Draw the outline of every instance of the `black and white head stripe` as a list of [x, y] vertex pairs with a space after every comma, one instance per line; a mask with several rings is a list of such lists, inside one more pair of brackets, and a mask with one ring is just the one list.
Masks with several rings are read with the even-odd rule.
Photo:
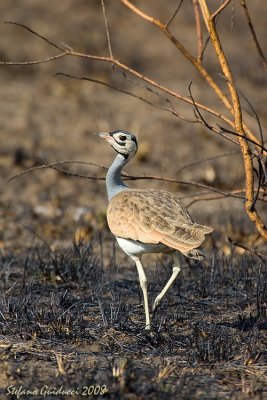
[[114, 130], [116, 131], [109, 132], [109, 135], [113, 137], [113, 138], [116, 142], [118, 144], [121, 146], [126, 146], [126, 143], [127, 139], [133, 141], [137, 148], [137, 142], [136, 138], [131, 132], [123, 130]]
[[121, 155], [126, 159], [131, 158], [136, 154], [138, 148], [137, 141], [135, 135], [128, 131], [122, 130], [115, 130], [117, 131], [112, 131], [108, 133], [100, 132], [96, 134], [108, 141], [115, 151]]

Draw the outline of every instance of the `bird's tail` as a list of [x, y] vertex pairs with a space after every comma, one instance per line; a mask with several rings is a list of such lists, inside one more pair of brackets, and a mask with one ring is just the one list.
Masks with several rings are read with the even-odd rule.
[[183, 254], [187, 257], [192, 258], [197, 260], [201, 260], [206, 257], [204, 253], [198, 249], [193, 249], [187, 252], [182, 252], [182, 254]]
[[214, 230], [214, 229], [208, 226], [198, 224], [194, 224], [194, 227], [202, 231], [203, 233], [203, 234], [207, 235], [213, 232]]

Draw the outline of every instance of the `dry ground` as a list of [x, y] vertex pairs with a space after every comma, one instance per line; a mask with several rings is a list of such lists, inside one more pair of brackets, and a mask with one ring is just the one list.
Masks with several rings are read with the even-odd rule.
[[[244, 213], [242, 201], [231, 199], [193, 203], [189, 211], [199, 222], [214, 226], [215, 232], [207, 244], [207, 261], [199, 263], [183, 259], [184, 268], [173, 288], [153, 317], [153, 335], [143, 332], [144, 318], [141, 295], [135, 268], [117, 248], [105, 222], [106, 196], [104, 182], [67, 176], [53, 170], [36, 171], [22, 176], [8, 183], [6, 179], [41, 161], [78, 160], [109, 165], [114, 153], [91, 133], [101, 130], [126, 129], [137, 133], [141, 150], [126, 171], [133, 174], [154, 174], [201, 182], [226, 190], [243, 186], [242, 161], [236, 147], [211, 133], [199, 125], [187, 123], [137, 100], [94, 84], [54, 76], [57, 71], [93, 77], [134, 92], [164, 105], [164, 101], [124, 78], [120, 72], [102, 64], [72, 59], [62, 59], [54, 63], [20, 67], [0, 66], [0, 177], [1, 181], [0, 238], [1, 291], [0, 300], [0, 398], [45, 399], [65, 399], [91, 397], [138, 399], [226, 399], [263, 399], [267, 397], [266, 302], [267, 276], [266, 259], [258, 257], [232, 245], [227, 238], [252, 246], [262, 253], [267, 252]], [[194, 71], [157, 30], [139, 19], [116, 2], [109, 2], [108, 12], [113, 50], [118, 58], [155, 79], [187, 96], [190, 80], [195, 98], [220, 110], [219, 104]], [[53, 4], [42, 0], [0, 1], [1, 20], [23, 23], [55, 41], [66, 43], [77, 50], [102, 55], [108, 53], [100, 1], [67, 0]], [[266, 123], [266, 75], [258, 59], [249, 33], [237, 3], [233, 12], [226, 12], [219, 22], [224, 44], [240, 89], [255, 107], [264, 127]], [[0, 24], [0, 60], [26, 60], [43, 58], [55, 53], [53, 49], [27, 32], [13, 26]], [[169, 261], [164, 257], [146, 257], [145, 263], [149, 280], [149, 294], [152, 301], [170, 275]], [[195, 51], [194, 20], [189, 3], [185, 2], [172, 28], [187, 47]], [[135, 181], [130, 184], [136, 187], [163, 187], [174, 192], [189, 206], [197, 188], [154, 181]], [[267, 6], [261, 0], [254, 0], [252, 14], [260, 41], [264, 44]], [[167, 3], [155, 0], [152, 12], [166, 22], [177, 4], [174, 0]], [[100, 167], [74, 165], [67, 167], [82, 174], [101, 177], [106, 173]], [[208, 46], [205, 63], [215, 78], [220, 71]], [[192, 108], [174, 101], [174, 107], [189, 118], [193, 116]], [[226, 157], [188, 166], [196, 161], [230, 152]], [[140, 2], [145, 9], [149, 12], [150, 2]], [[34, 393], [11, 392], [20, 388]], [[251, 126], [255, 126], [254, 118], [247, 116]]]
[[[1, 371], [0, 380], [3, 394], [8, 386], [40, 391], [44, 385], [51, 389], [78, 390], [81, 397], [83, 387], [100, 385], [108, 390], [104, 397], [135, 399], [144, 398], [148, 399], [163, 398], [245, 399], [249, 398], [264, 399], [267, 387], [266, 374], [266, 296], [267, 274], [261, 262], [256, 262], [251, 257], [243, 256], [235, 260], [222, 256], [214, 249], [209, 263], [199, 264], [187, 263], [173, 289], [153, 318], [154, 333], [151, 335], [143, 331], [144, 316], [139, 286], [136, 276], [132, 279], [125, 275], [129, 265], [122, 263], [118, 269], [115, 253], [105, 269], [99, 257], [105, 240], [89, 246], [75, 246], [65, 251], [51, 251], [44, 247], [30, 248], [22, 259], [9, 254], [2, 258], [1, 335]], [[149, 296], [154, 299], [171, 270], [166, 260], [162, 260], [154, 271], [150, 271]], [[72, 397], [57, 395], [59, 399]]]

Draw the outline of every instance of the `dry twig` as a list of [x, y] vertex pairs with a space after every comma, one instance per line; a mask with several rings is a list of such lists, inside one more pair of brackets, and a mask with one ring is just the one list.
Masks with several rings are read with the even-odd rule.
[[[244, 164], [246, 188], [245, 203], [245, 208], [249, 217], [255, 224], [261, 235], [267, 239], [267, 230], [255, 207], [257, 198], [261, 186], [264, 181], [262, 177], [266, 170], [259, 170], [259, 182], [255, 198], [253, 162], [253, 154], [264, 156], [266, 152], [261, 136], [261, 143], [244, 122], [238, 93], [228, 61], [222, 48], [215, 21], [219, 14], [227, 7], [231, 0], [225, 0], [215, 12], [211, 13], [206, 0], [195, 0], [194, 5], [198, 36], [198, 57], [196, 58], [188, 51], [170, 31], [169, 27], [180, 9], [181, 1], [170, 20], [166, 24], [142, 11], [129, 0], [119, 0], [123, 4], [140, 17], [155, 25], [175, 46], [188, 61], [192, 64], [233, 116], [235, 120], [231, 119], [212, 108], [195, 101], [192, 96], [186, 97], [150, 78], [113, 57], [104, 0], [101, 0], [109, 52], [109, 57], [86, 54], [75, 51], [67, 45], [61, 46], [26, 26], [15, 22], [7, 22], [22, 27], [60, 52], [55, 55], [40, 60], [24, 61], [0, 61], [1, 65], [30, 65], [48, 62], [68, 56], [77, 57], [89, 60], [94, 60], [115, 66], [120, 70], [127, 73], [153, 88], [152, 93], [159, 95], [155, 90], [182, 101], [193, 106], [195, 110], [196, 122], [202, 123], [210, 130], [231, 140], [225, 132], [233, 134], [238, 137], [239, 144], [242, 154]], [[224, 93], [201, 63], [203, 48], [200, 27], [199, 9], [200, 9], [218, 60], [228, 87], [230, 98]], [[183, 117], [171, 107], [164, 107], [157, 105], [142, 97], [92, 78], [74, 78], [79, 79], [84, 79], [110, 87], [128, 95], [132, 96], [171, 113], [180, 118]], [[128, 177], [126, 179], [160, 179], [177, 183], [192, 184], [228, 196], [225, 192], [194, 182], [185, 182], [159, 177]], [[234, 130], [211, 126], [203, 117], [200, 110], [209, 113], [225, 123]], [[249, 142], [256, 146], [253, 153], [249, 146]], [[56, 165], [50, 166], [62, 172], [67, 173]], [[248, 14], [245, 0], [242, 4]], [[72, 75], [62, 74], [70, 77]], [[94, 177], [87, 177], [88, 180]], [[38, 166], [43, 168], [46, 166]]]
[[203, 53], [203, 38], [201, 26], [200, 15], [200, 11], [199, 4], [198, 0], [193, 0], [193, 4], [195, 17], [196, 30], [197, 38], [197, 59], [199, 63], [202, 63]]
[[[166, 87], [153, 80], [134, 69], [123, 63], [117, 59], [109, 57], [92, 55], [74, 51], [73, 49], [68, 46], [67, 45], [65, 51], [54, 56], [53, 56], [38, 60], [24, 61], [0, 61], [0, 65], [34, 65], [52, 61], [63, 57], [70, 56], [93, 60], [110, 64], [117, 66], [120, 70], [124, 71], [157, 89], [173, 97], [186, 103], [191, 105], [193, 104], [191, 99], [187, 97], [181, 95], [173, 90]], [[207, 106], [196, 101], [197, 106], [204, 111], [213, 115], [219, 119], [223, 120], [227, 124], [234, 128], [234, 122], [227, 118], [227, 117]], [[29, 31], [34, 35], [35, 35], [54, 47], [58, 46], [55, 43], [41, 35], [24, 25], [11, 22], [8, 22], [17, 25]], [[173, 113], [173, 110], [168, 110], [172, 113]]]
[[107, 18], [105, 5], [104, 0], [101, 0], [102, 9], [103, 13], [104, 20], [106, 33], [108, 46], [110, 58], [114, 59], [111, 45], [111, 42], [109, 30], [108, 22]]
[[229, 237], [228, 236], [228, 240], [233, 246], [241, 248], [246, 251], [259, 258], [261, 261], [266, 262], [267, 256], [267, 255], [264, 254], [254, 249], [252, 249], [246, 246], [245, 245], [240, 243], [233, 240]]
[[[208, 72], [204, 67], [198, 58], [195, 58], [179, 41], [170, 31], [168, 28], [168, 26], [161, 21], [147, 14], [140, 10], [137, 6], [133, 5], [131, 1], [127, 0], [120, 0], [123, 4], [136, 14], [154, 25], [162, 31], [175, 46], [186, 59], [194, 66], [199, 73], [205, 80], [214, 92], [223, 103], [233, 116], [234, 114], [234, 110], [232, 105], [228, 98], [221, 89], [216, 83]], [[244, 122], [243, 123], [244, 129], [248, 137], [252, 139], [258, 144], [258, 139]], [[215, 26], [214, 19], [226, 6], [230, 0], [227, 0], [213, 15], [212, 20]], [[231, 121], [231, 123], [233, 127], [234, 123]]]
[[[122, 176], [124, 180], [156, 180], [183, 185], [198, 187], [202, 189], [205, 189], [220, 195], [220, 197], [216, 197], [216, 199], [220, 198], [231, 197], [244, 200], [245, 198], [240, 193], [244, 193], [244, 190], [223, 191], [223, 190], [198, 182], [192, 181], [186, 181], [162, 176], [152, 175], [130, 175], [122, 171]], [[67, 164], [80, 164], [90, 166], [94, 166], [99, 167], [104, 169], [108, 169], [108, 167], [104, 165], [90, 162], [79, 161], [75, 160], [66, 160], [47, 163], [41, 160], [43, 164], [26, 169], [17, 174], [14, 175], [8, 179], [8, 183], [24, 175], [32, 172], [36, 170], [40, 170], [44, 169], [51, 168], [61, 173], [71, 176], [89, 180], [104, 180], [107, 178], [103, 177], [91, 176], [69, 171], [65, 169], [57, 166]], [[265, 201], [264, 198], [260, 200]], [[185, 198], [189, 196], [185, 196]]]
[[[172, 107], [165, 107], [148, 100], [145, 98], [139, 95], [134, 94], [134, 93], [127, 90], [121, 89], [121, 88], [100, 80], [87, 77], [83, 77], [71, 75], [66, 73], [65, 73], [60, 72], [55, 74], [55, 76], [62, 76], [73, 79], [89, 81], [89, 82], [98, 83], [96, 84], [102, 85], [129, 96], [137, 99], [153, 107], [161, 110], [166, 111], [183, 120], [192, 123], [198, 122], [199, 121], [190, 120], [185, 117]], [[146, 89], [152, 93], [160, 97], [162, 97], [161, 95], [148, 87]], [[168, 99], [163, 98], [166, 102]]]
[[235, 130], [239, 137], [239, 142], [243, 158], [245, 174], [246, 188], [246, 192], [245, 209], [252, 222], [254, 222], [260, 234], [267, 240], [267, 229], [264, 224], [255, 207], [254, 196], [254, 178], [252, 154], [245, 136], [246, 136], [243, 123], [242, 111], [237, 90], [235, 84], [234, 80], [228, 61], [222, 48], [221, 44], [214, 21], [214, 14], [211, 15], [206, 0], [199, 0], [200, 5], [203, 16], [208, 32], [209, 32], [214, 49], [221, 66], [222, 71], [227, 81], [229, 91], [231, 96], [234, 113], [235, 123]]
[[267, 61], [265, 56], [263, 52], [259, 42], [253, 25], [248, 8], [246, 2], [246, 0], [241, 0], [241, 5], [243, 8], [247, 22], [253, 38], [254, 43], [260, 57], [265, 68], [267, 69]]

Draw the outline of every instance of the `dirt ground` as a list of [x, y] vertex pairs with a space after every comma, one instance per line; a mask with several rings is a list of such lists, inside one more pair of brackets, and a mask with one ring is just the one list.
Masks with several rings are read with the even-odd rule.
[[[193, 124], [127, 95], [97, 84], [54, 75], [60, 72], [96, 79], [134, 93], [164, 107], [167, 100], [148, 91], [144, 84], [125, 76], [117, 69], [103, 63], [70, 57], [52, 62], [29, 66], [0, 66], [0, 182], [1, 188], [0, 207], [0, 399], [68, 399], [89, 397], [119, 399], [264, 399], [267, 395], [267, 365], [266, 334], [267, 284], [266, 247], [244, 213], [242, 199], [229, 198], [193, 202], [201, 190], [193, 186], [152, 180], [136, 180], [129, 183], [132, 187], [165, 188], [180, 197], [198, 223], [214, 226], [214, 233], [206, 245], [207, 260], [200, 262], [182, 258], [183, 269], [176, 282], [153, 317], [153, 334], [145, 333], [142, 297], [135, 267], [119, 249], [108, 229], [106, 219], [107, 198], [104, 181], [71, 176], [52, 169], [39, 169], [8, 181], [13, 176], [42, 163], [66, 160], [97, 164], [98, 166], [72, 163], [59, 166], [81, 175], [102, 178], [107, 170], [98, 164], [109, 166], [114, 156], [113, 151], [92, 133], [125, 128], [138, 136], [139, 151], [126, 170], [131, 175], [154, 175], [202, 183], [226, 191], [244, 187], [242, 160], [237, 146], [213, 133], [200, 124]], [[129, 11], [119, 2], [106, 2], [113, 54], [121, 60], [152, 79], [188, 97], [190, 81], [195, 99], [224, 113], [224, 109], [196, 72], [158, 30]], [[65, 44], [80, 52], [108, 56], [108, 48], [100, 0], [67, 0], [51, 4], [43, 0], [0, 1], [1, 21], [13, 21], [24, 24], [60, 45]], [[219, 19], [218, 24], [224, 47], [240, 90], [253, 106], [260, 118], [266, 141], [266, 73], [258, 56], [239, 3], [235, 2]], [[58, 51], [19, 26], [0, 23], [0, 60], [38, 60], [55, 55]], [[149, 282], [149, 296], [151, 303], [171, 273], [170, 261], [164, 256], [145, 256], [144, 261]], [[184, 2], [171, 27], [183, 44], [196, 54], [195, 28], [191, 2]], [[254, 0], [251, 12], [259, 40], [266, 55], [266, 6], [261, 0]], [[142, 9], [167, 22], [177, 6], [177, 1], [155, 2], [136, 2]], [[204, 58], [204, 65], [222, 87], [224, 83], [209, 43]], [[194, 118], [193, 107], [171, 99], [171, 105], [188, 119]], [[244, 114], [250, 126], [257, 131], [255, 119], [246, 103]], [[232, 244], [231, 240], [256, 249], [258, 256]], [[266, 205], [259, 204], [259, 208], [267, 223]], [[204, 114], [211, 124], [215, 120]]]

